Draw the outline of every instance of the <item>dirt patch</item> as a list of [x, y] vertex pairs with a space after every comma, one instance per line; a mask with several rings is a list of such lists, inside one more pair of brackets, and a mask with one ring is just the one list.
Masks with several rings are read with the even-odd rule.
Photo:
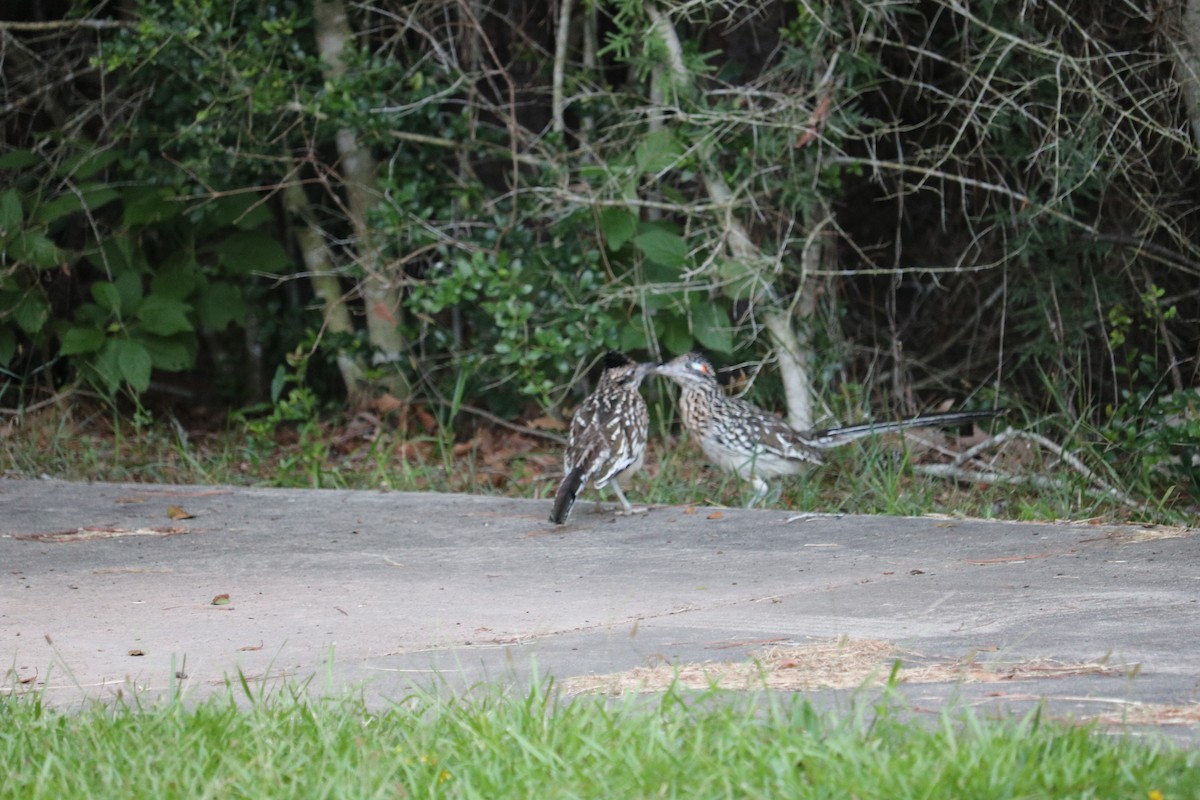
[[1120, 703], [1120, 709], [1086, 718], [1103, 725], [1124, 726], [1192, 726], [1200, 724], [1200, 703], [1193, 703], [1179, 706], [1128, 701], [1113, 701]]
[[981, 663], [975, 659], [932, 660], [901, 651], [892, 644], [881, 640], [835, 639], [798, 646], [774, 646], [753, 652], [748, 660], [737, 662], [707, 662], [639, 667], [625, 672], [569, 678], [561, 683], [568, 694], [620, 694], [662, 692], [674, 685], [691, 689], [772, 690], [799, 691], [819, 689], [840, 689], [885, 685], [893, 675], [898, 683], [985, 683], [1089, 675], [1124, 675], [1127, 671], [1098, 662], [1066, 663], [1040, 659], [1011, 663]]
[[186, 534], [190, 532], [186, 527], [152, 527], [132, 529], [108, 527], [82, 527], [72, 530], [55, 531], [13, 535], [14, 540], [59, 543], [70, 543], [131, 536], [149, 536], [162, 537]]

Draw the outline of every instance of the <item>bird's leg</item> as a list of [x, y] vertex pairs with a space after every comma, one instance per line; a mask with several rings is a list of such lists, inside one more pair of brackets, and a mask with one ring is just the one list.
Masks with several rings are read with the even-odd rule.
[[619, 515], [632, 515], [640, 513], [646, 513], [650, 510], [647, 508], [634, 508], [627, 500], [618, 482], [614, 479], [609, 484], [624, 508], [616, 513]]
[[752, 508], [768, 494], [770, 490], [769, 483], [756, 474], [751, 477], [752, 486], [755, 488], [755, 493], [751, 499], [747, 504], [747, 508]]

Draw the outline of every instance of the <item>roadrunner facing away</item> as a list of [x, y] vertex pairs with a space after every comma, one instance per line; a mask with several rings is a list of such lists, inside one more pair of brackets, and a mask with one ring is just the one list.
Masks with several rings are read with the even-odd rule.
[[648, 411], [639, 387], [644, 377], [655, 368], [656, 364], [636, 364], [622, 353], [608, 352], [604, 359], [604, 371], [595, 390], [576, 411], [572, 420], [564, 460], [564, 476], [557, 491], [550, 521], [561, 525], [567, 520], [577, 496], [591, 480], [598, 490], [610, 483], [626, 514], [634, 513], [620, 486], [619, 479], [638, 470], [643, 462], [648, 433]]
[[752, 506], [766, 496], [770, 488], [766, 479], [795, 474], [823, 463], [822, 451], [872, 435], [916, 427], [952, 425], [993, 417], [1000, 412], [970, 411], [931, 414], [900, 421], [868, 423], [823, 430], [798, 431], [777, 417], [744, 400], [726, 395], [720, 386], [711, 363], [700, 353], [688, 353], [658, 367], [654, 372], [673, 380], [681, 386], [680, 414], [683, 425], [698, 442], [707, 457], [721, 468], [751, 482], [755, 492], [747, 507]]

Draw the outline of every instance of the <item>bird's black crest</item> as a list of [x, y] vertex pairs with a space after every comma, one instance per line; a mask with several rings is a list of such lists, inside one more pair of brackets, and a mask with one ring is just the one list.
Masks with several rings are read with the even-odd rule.
[[604, 369], [614, 369], [632, 364], [633, 362], [628, 356], [621, 352], [617, 351], [608, 351], [603, 358]]

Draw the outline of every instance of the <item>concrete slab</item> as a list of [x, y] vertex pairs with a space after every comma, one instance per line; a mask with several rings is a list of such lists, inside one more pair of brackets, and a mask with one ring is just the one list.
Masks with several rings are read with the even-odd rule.
[[[800, 645], [837, 636], [894, 643], [907, 664], [975, 663], [995, 676], [984, 684], [949, 680], [905, 687], [914, 705], [933, 708], [953, 697], [1017, 712], [1041, 701], [1079, 717], [1131, 709], [1184, 710], [1152, 719], [1185, 724], [1200, 705], [1200, 538], [1195, 530], [1094, 525], [1022, 524], [932, 518], [824, 517], [801, 519], [782, 511], [662, 507], [635, 517], [615, 517], [581, 501], [567, 527], [546, 522], [549, 502], [456, 495], [0, 480], [0, 653], [6, 673], [1, 691], [41, 690], [50, 702], [64, 703], [136, 690], [153, 694], [180, 685], [196, 696], [214, 690], [239, 672], [253, 682], [311, 678], [318, 689], [363, 686], [372, 696], [399, 697], [416, 685], [527, 681], [534, 669], [560, 681], [665, 663], [741, 661], [768, 646]], [[1197, 722], [1170, 727], [1176, 737], [1196, 741]], [[1005, 670], [1021, 664], [1040, 666], [1008, 679]]]

